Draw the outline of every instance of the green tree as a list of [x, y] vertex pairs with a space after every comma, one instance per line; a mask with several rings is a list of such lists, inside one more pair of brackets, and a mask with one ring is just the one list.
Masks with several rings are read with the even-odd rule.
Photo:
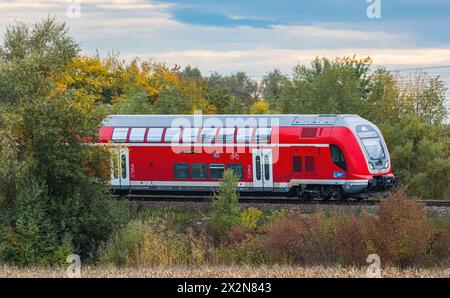
[[[4, 142], [6, 147], [1, 149], [2, 158], [12, 158], [8, 163], [9, 168], [1, 168], [2, 185], [7, 184], [7, 188], [1, 187], [1, 218], [3, 234], [10, 236], [0, 239], [2, 248], [15, 247], [15, 256], [22, 256], [26, 262], [44, 265], [56, 263], [70, 249], [79, 254], [87, 261], [95, 258], [98, 247], [120, 223], [119, 211], [110, 196], [106, 182], [109, 176], [107, 169], [109, 155], [103, 149], [85, 145], [83, 141], [96, 139], [98, 130], [105, 115], [105, 109], [97, 104], [96, 95], [86, 93], [87, 97], [80, 97], [77, 84], [61, 89], [52, 87], [65, 68], [76, 56], [78, 48], [75, 42], [68, 37], [65, 25], [56, 23], [54, 18], [35, 24], [31, 31], [26, 25], [9, 28], [4, 40], [0, 63], [0, 77], [6, 77], [26, 69], [27, 77], [17, 76], [6, 82], [0, 82], [0, 89], [11, 97], [1, 103], [0, 134], [5, 136]], [[11, 254], [1, 261], [22, 264]]]
[[49, 18], [30, 26], [23, 23], [19, 23], [14, 26], [8, 26], [4, 35], [3, 43], [0, 47], [0, 102], [16, 104], [21, 101], [32, 101], [35, 97], [47, 94], [54, 85], [50, 78], [54, 77], [56, 73], [59, 73], [65, 65], [73, 59], [79, 50], [77, 43], [68, 35], [67, 26], [63, 23], [59, 23], [53, 18]]
[[264, 100], [268, 103], [272, 110], [279, 110], [280, 100], [284, 86], [286, 83], [287, 77], [282, 74], [280, 70], [276, 69], [263, 77], [261, 84], [262, 92], [262, 96]]
[[233, 170], [226, 170], [223, 175], [223, 179], [215, 193], [212, 205], [212, 210], [211, 214], [212, 224], [216, 231], [222, 234], [226, 233], [240, 223], [240, 210], [238, 205], [239, 195], [237, 188], [237, 184], [239, 180]]
[[284, 113], [317, 113], [321, 114], [332, 113], [359, 113], [362, 109], [364, 100], [366, 99], [369, 91], [369, 69], [372, 62], [370, 58], [363, 59], [359, 59], [352, 57], [336, 58], [333, 62], [326, 58], [316, 58], [311, 64], [310, 68], [300, 65], [295, 66], [292, 80], [284, 85], [280, 97], [280, 111]]
[[225, 89], [232, 96], [236, 98], [239, 103], [243, 105], [245, 112], [248, 112], [249, 107], [258, 100], [259, 96], [259, 88], [257, 82], [248, 77], [245, 72], [238, 72], [234, 74], [227, 76], [223, 76], [215, 72], [210, 75], [207, 79], [208, 87], [212, 89]]

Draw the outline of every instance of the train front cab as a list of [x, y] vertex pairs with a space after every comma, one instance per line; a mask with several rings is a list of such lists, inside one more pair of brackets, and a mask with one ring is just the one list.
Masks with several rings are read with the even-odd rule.
[[[390, 158], [386, 144], [380, 131], [374, 124], [366, 120], [361, 120], [350, 126], [354, 138], [347, 138], [347, 144], [345, 149], [352, 151], [352, 157], [347, 154], [346, 158], [350, 160], [351, 166], [351, 179], [343, 184], [343, 191], [350, 197], [362, 198], [386, 196], [389, 189], [393, 186], [395, 178], [391, 170]], [[356, 154], [357, 151], [363, 154]]]

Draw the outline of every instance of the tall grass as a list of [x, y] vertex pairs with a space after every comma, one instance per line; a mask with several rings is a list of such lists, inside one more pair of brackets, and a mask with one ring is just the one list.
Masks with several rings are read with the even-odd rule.
[[383, 266], [391, 266], [402, 267], [446, 265], [450, 264], [450, 221], [443, 220], [437, 221], [425, 216], [423, 206], [413, 199], [409, 198], [401, 190], [381, 202], [378, 214], [374, 215], [364, 214], [360, 216], [346, 215], [336, 213], [329, 215], [319, 211], [313, 214], [303, 214], [296, 212], [276, 212], [265, 214], [255, 209], [245, 210], [241, 213], [242, 223], [221, 231], [226, 231], [218, 242], [217, 231], [209, 218], [202, 214], [182, 214], [182, 212], [154, 211], [133, 221], [113, 236], [100, 252], [102, 264], [112, 264], [124, 266], [175, 265], [225, 265], [238, 264], [259, 265], [264, 264], [305, 265], [309, 266], [326, 265], [365, 266], [367, 256], [374, 253], [379, 255]]

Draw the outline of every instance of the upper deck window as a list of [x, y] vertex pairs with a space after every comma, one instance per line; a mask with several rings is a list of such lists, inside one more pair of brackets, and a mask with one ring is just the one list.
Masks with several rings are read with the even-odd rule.
[[147, 135], [147, 142], [156, 142], [158, 143], [162, 141], [162, 137], [164, 128], [154, 127], [150, 128], [149, 129]]
[[258, 143], [270, 143], [271, 129], [272, 128], [267, 128], [261, 127], [263, 128], [257, 128], [255, 134], [255, 142]]
[[253, 130], [253, 128], [246, 127], [244, 128], [238, 128], [236, 139], [236, 142], [239, 143], [250, 143], [251, 141]]
[[132, 142], [144, 142], [145, 132], [146, 132], [146, 128], [132, 128], [130, 134], [129, 141]]
[[201, 134], [201, 142], [204, 143], [215, 143], [216, 135], [216, 128], [203, 128]]
[[180, 138], [181, 130], [181, 128], [167, 128], [166, 131], [164, 138], [164, 142], [169, 143], [173, 142], [174, 143], [178, 143]]
[[185, 127], [183, 131], [182, 142], [185, 143], [194, 143], [197, 141], [199, 130], [199, 128], [195, 127], [193, 128], [189, 127]]
[[112, 136], [112, 141], [115, 142], [126, 142], [128, 134], [128, 132], [129, 128], [114, 128]]
[[218, 141], [222, 143], [233, 143], [234, 139], [235, 128], [226, 127], [224, 128], [220, 128], [219, 132]]

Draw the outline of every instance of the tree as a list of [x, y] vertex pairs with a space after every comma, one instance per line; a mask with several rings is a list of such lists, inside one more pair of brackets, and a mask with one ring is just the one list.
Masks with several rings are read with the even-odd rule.
[[211, 76], [207, 78], [208, 87], [212, 89], [225, 89], [228, 93], [236, 98], [238, 102], [242, 104], [245, 110], [248, 111], [249, 107], [255, 102], [259, 99], [259, 90], [257, 82], [252, 80], [243, 72], [238, 72], [229, 76], [223, 76], [215, 72], [211, 74]]
[[59, 72], [75, 57], [79, 50], [77, 43], [68, 35], [67, 28], [64, 23], [59, 23], [53, 18], [49, 18], [30, 26], [20, 22], [15, 26], [7, 27], [3, 40], [3, 45], [0, 46], [0, 102], [12, 104], [17, 104], [21, 101], [31, 101], [37, 96], [41, 96], [47, 94], [50, 89], [54, 87], [54, 82], [49, 79]]
[[269, 106], [264, 100], [260, 100], [256, 102], [250, 107], [250, 114], [267, 114], [269, 111]]
[[286, 83], [287, 77], [282, 74], [280, 70], [276, 69], [264, 76], [261, 83], [262, 95], [263, 99], [268, 103], [272, 110], [279, 110], [280, 99], [282, 95], [282, 91], [285, 83]]
[[[96, 139], [98, 130], [106, 113], [105, 109], [97, 103], [97, 88], [87, 88], [87, 77], [78, 81], [84, 84], [71, 83], [62, 88], [53, 88], [75, 58], [78, 50], [75, 42], [68, 37], [65, 25], [56, 23], [54, 18], [35, 24], [32, 31], [25, 24], [10, 28], [4, 39], [0, 63], [0, 77], [8, 77], [12, 74], [26, 70], [28, 77], [16, 76], [5, 82], [0, 82], [0, 89], [11, 97], [1, 104], [0, 135], [4, 135], [6, 148], [1, 150], [2, 158], [11, 158], [8, 169], [1, 168], [2, 184], [8, 188], [1, 187], [1, 234], [9, 237], [0, 237], [0, 247], [15, 247], [15, 253], [1, 254], [0, 261], [17, 263], [19, 259], [13, 256], [26, 256], [27, 262], [44, 265], [56, 264], [48, 258], [66, 258], [62, 254], [72, 249], [87, 261], [95, 258], [98, 247], [120, 223], [119, 211], [110, 196], [106, 182], [109, 177], [108, 167], [109, 161], [107, 152], [101, 148], [85, 145], [83, 141]], [[13, 245], [17, 239], [22, 245]]]
[[371, 58], [358, 59], [354, 56], [352, 57], [336, 58], [333, 62], [326, 58], [316, 58], [311, 64], [310, 68], [300, 65], [295, 66], [292, 80], [286, 84], [281, 93], [281, 102], [280, 111], [284, 113], [318, 113], [318, 114], [360, 113], [369, 91], [369, 69], [372, 62]]
[[223, 175], [223, 179], [215, 193], [213, 202], [211, 216], [213, 227], [217, 231], [223, 235], [232, 229], [232, 228], [240, 223], [240, 210], [238, 205], [239, 195], [237, 191], [237, 184], [239, 180], [233, 170], [226, 170]]

